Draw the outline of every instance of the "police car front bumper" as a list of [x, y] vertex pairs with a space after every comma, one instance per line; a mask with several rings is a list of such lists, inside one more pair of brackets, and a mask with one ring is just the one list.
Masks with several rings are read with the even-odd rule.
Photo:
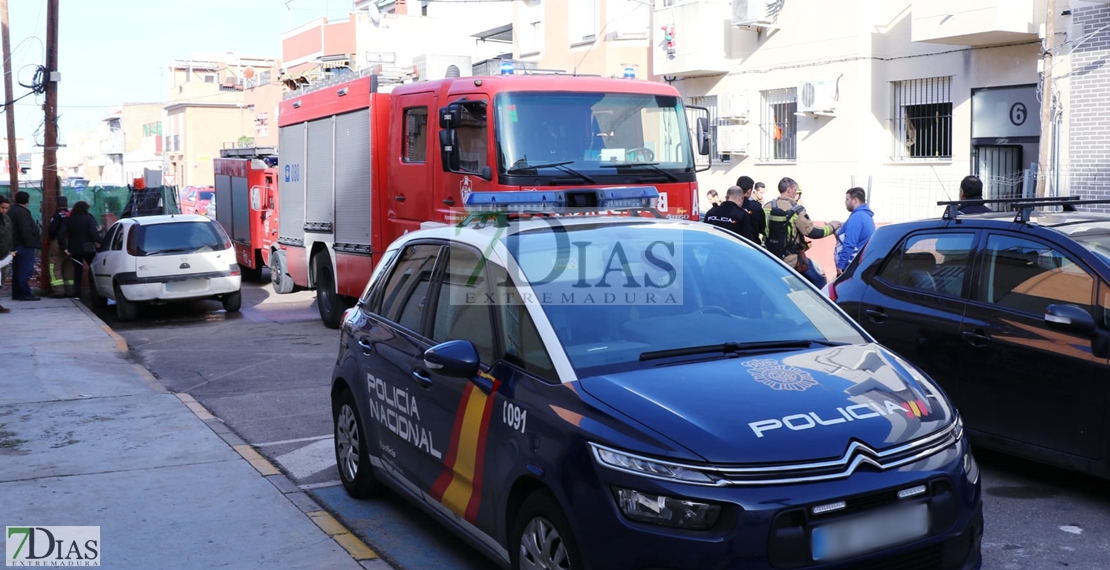
[[[593, 567], [610, 569], [701, 570], [713, 568], [837, 570], [883, 570], [893, 567], [909, 570], [978, 570], [981, 566], [980, 545], [983, 527], [978, 469], [969, 474], [964, 456], [970, 451], [965, 439], [936, 454], [890, 471], [858, 471], [847, 478], [789, 485], [735, 486], [703, 486], [656, 480], [610, 469], [596, 464], [597, 485], [576, 485], [569, 500], [575, 507], [568, 512], [584, 555]], [[814, 529], [889, 511], [892, 506], [927, 505], [928, 534], [856, 556], [814, 561]], [[642, 493], [719, 506], [720, 510], [714, 525], [703, 531], [632, 521], [618, 503], [618, 489], [635, 489]], [[925, 486], [925, 491], [901, 502], [898, 491]], [[844, 501], [845, 507], [826, 513], [814, 514], [814, 508]]]

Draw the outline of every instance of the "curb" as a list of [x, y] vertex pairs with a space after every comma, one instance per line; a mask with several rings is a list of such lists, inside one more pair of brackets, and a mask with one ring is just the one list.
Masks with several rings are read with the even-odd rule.
[[379, 555], [328, 512], [322, 509], [318, 503], [296, 485], [268, 460], [237, 436], [200, 403], [187, 393], [179, 393], [174, 395], [246, 461], [253, 467], [326, 534], [344, 549], [356, 561], [379, 560]]
[[[368, 562], [380, 562], [379, 555], [329, 513], [251, 446], [235, 434], [219, 419], [188, 393], [177, 393], [173, 395], [178, 399], [216, 434], [273, 485], [292, 503], [326, 534], [345, 550], [354, 559], [364, 565]], [[126, 354], [130, 351], [126, 340], [116, 332], [78, 299], [73, 299], [74, 304], [112, 338], [119, 353]], [[168, 392], [142, 364], [134, 363], [135, 370], [153, 390], [159, 393]]]

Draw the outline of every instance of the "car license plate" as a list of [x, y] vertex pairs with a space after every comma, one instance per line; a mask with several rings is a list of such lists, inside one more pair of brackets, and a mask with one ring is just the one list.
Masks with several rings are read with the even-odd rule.
[[191, 280], [171, 281], [166, 283], [166, 291], [171, 292], [185, 292], [202, 291], [207, 289], [209, 284], [207, 279], [189, 279]]
[[812, 556], [815, 561], [840, 559], [862, 554], [922, 537], [928, 535], [929, 523], [928, 504], [919, 504], [911, 506], [887, 509], [858, 517], [813, 528], [811, 539]]

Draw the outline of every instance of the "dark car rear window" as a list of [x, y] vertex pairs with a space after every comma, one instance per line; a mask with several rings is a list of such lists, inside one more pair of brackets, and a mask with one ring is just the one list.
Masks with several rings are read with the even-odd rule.
[[169, 223], [137, 226], [134, 243], [137, 244], [135, 255], [142, 256], [181, 253], [191, 253], [222, 250], [227, 248], [225, 233], [214, 222], [173, 222]]

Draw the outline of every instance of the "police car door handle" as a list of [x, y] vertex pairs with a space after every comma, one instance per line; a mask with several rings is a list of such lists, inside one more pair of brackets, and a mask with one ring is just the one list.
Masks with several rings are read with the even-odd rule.
[[963, 338], [969, 342], [972, 346], [979, 347], [987, 346], [991, 339], [990, 335], [979, 329], [975, 331], [964, 331], [962, 334]]
[[364, 353], [369, 353], [373, 351], [373, 345], [370, 341], [365, 338], [360, 338], [358, 341], [358, 345], [363, 349]]
[[878, 308], [872, 309], [866, 309], [865, 313], [870, 319], [872, 321], [876, 323], [882, 323], [889, 317], [885, 312]]
[[419, 369], [414, 369], [412, 372], [412, 376], [420, 386], [425, 387], [430, 387], [433, 383], [432, 379], [428, 375], [426, 371]]

